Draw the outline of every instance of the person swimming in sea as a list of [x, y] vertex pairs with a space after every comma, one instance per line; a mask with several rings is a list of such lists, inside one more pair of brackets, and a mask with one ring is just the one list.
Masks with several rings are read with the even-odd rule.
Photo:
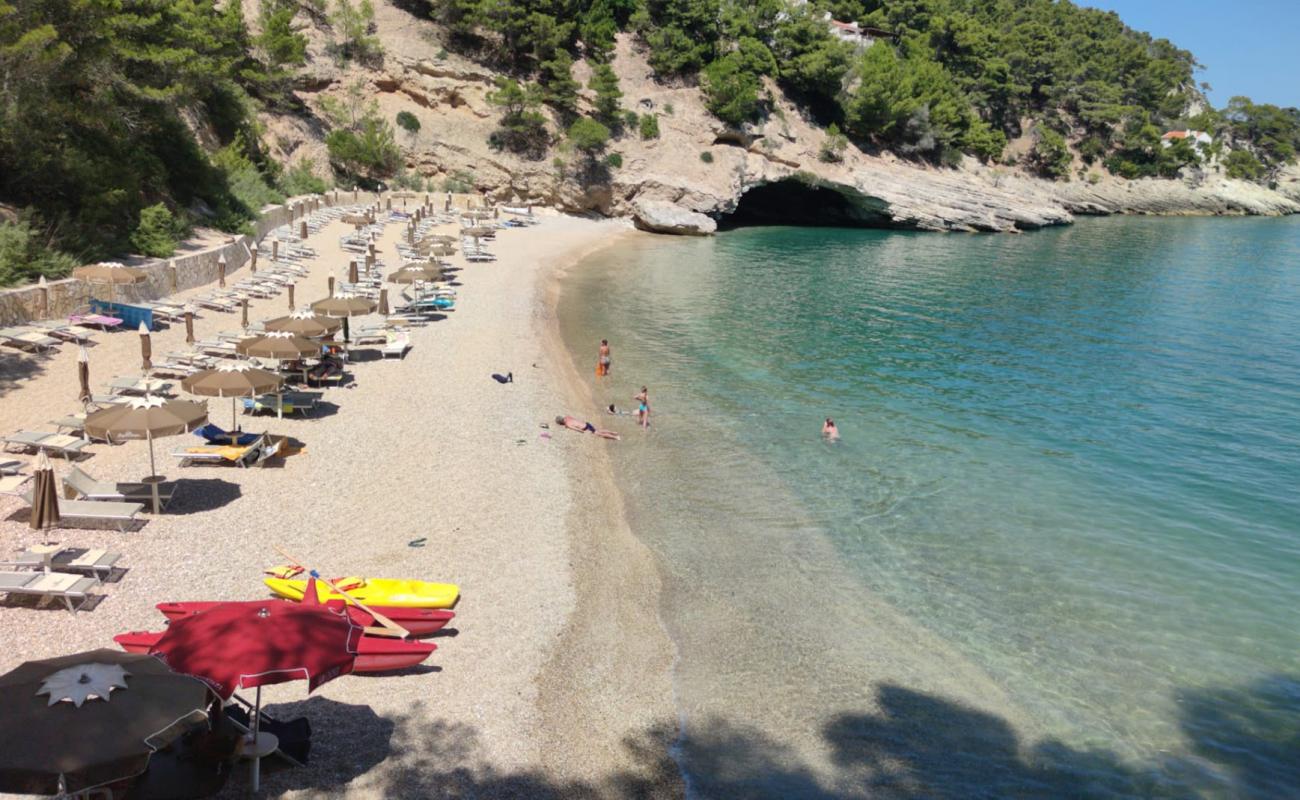
[[827, 417], [824, 422], [821, 433], [829, 441], [835, 441], [839, 440], [840, 436], [838, 429], [832, 418]]

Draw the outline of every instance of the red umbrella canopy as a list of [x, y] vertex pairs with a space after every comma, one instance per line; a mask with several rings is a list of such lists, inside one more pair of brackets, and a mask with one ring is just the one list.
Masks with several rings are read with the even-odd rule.
[[203, 679], [225, 700], [237, 690], [298, 680], [308, 680], [310, 692], [327, 681], [352, 672], [362, 629], [351, 622], [348, 616], [319, 605], [302, 605], [284, 600], [265, 600], [223, 603], [201, 613], [173, 621], [151, 651], [175, 671]]

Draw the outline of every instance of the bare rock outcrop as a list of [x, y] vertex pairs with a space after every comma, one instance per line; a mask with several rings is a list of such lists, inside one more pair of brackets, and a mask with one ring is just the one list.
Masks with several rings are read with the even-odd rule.
[[714, 232], [718, 226], [713, 218], [668, 201], [648, 199], [642, 199], [634, 204], [632, 217], [635, 225], [640, 229], [652, 232], [680, 235], [706, 235]]

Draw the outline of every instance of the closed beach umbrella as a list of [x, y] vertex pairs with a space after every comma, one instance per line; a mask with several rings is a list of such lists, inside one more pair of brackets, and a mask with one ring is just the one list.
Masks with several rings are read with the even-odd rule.
[[0, 677], [0, 741], [0, 793], [59, 795], [78, 793], [138, 775], [145, 771], [153, 753], [191, 731], [209, 727], [208, 711], [215, 699], [209, 687], [197, 678], [178, 674], [154, 656], [102, 649], [38, 661], [29, 661]]
[[329, 275], [327, 280], [328, 284], [328, 295], [333, 298], [335, 287], [335, 279], [333, 275]]
[[354, 316], [360, 316], [374, 312], [377, 304], [367, 298], [350, 294], [341, 294], [323, 300], [317, 301], [311, 305], [312, 310], [323, 316], [343, 319], [344, 342], [349, 341], [349, 328], [347, 318]]
[[234, 441], [237, 424], [236, 399], [242, 397], [253, 397], [270, 392], [279, 392], [283, 382], [279, 375], [256, 367], [248, 362], [231, 361], [210, 369], [200, 371], [182, 379], [182, 389], [191, 394], [232, 399], [232, 442]]
[[291, 312], [295, 307], [295, 302], [294, 298], [295, 290], [295, 285], [291, 283], [287, 285], [287, 291], [288, 305]]
[[384, 288], [380, 290], [378, 309], [378, 313], [385, 316], [389, 316], [388, 290]]
[[141, 340], [142, 370], [146, 375], [152, 368], [151, 356], [152, 352], [150, 331], [145, 322], [141, 321], [138, 330]]
[[248, 314], [249, 308], [249, 302], [247, 298], [241, 298], [241, 327], [246, 330], [249, 326], [249, 318]]
[[226, 285], [225, 279], [226, 275], [227, 262], [223, 253], [219, 258], [217, 263], [218, 267], [218, 282], [219, 288], [224, 288]]
[[147, 275], [144, 270], [126, 266], [116, 262], [102, 262], [97, 264], [80, 267], [73, 270], [73, 277], [92, 285], [108, 285], [108, 302], [112, 303], [114, 287], [118, 285], [127, 285], [140, 283], [147, 279]]
[[193, 327], [193, 312], [187, 307], [184, 313], [186, 335], [185, 342], [191, 344], [195, 342], [195, 339]]
[[320, 316], [309, 310], [300, 310], [285, 316], [266, 321], [264, 325], [266, 332], [289, 332], [307, 338], [320, 338], [329, 336], [338, 331], [342, 324], [341, 320]]
[[83, 345], [79, 350], [77, 359], [78, 363], [79, 392], [78, 399], [83, 405], [89, 403], [92, 397], [89, 378], [88, 353]]
[[48, 530], [56, 526], [61, 519], [58, 504], [56, 481], [53, 468], [44, 450], [40, 450], [35, 464], [31, 510], [29, 525], [32, 530]]
[[[260, 727], [261, 686], [307, 679], [309, 693], [327, 681], [352, 672], [363, 629], [353, 623], [346, 613], [336, 613], [324, 606], [269, 599], [219, 604], [200, 613], [173, 620], [150, 652], [175, 671], [203, 679], [222, 699], [228, 699], [236, 690], [256, 688], [252, 738], [256, 742]], [[258, 790], [260, 762], [254, 763], [253, 791]]]
[[357, 284], [359, 278], [357, 264], [355, 260], [354, 260], [349, 263], [348, 278], [348, 282], [353, 285]]
[[88, 436], [109, 440], [144, 439], [148, 441], [150, 458], [150, 481], [153, 492], [154, 513], [160, 513], [160, 499], [157, 492], [156, 471], [153, 440], [160, 437], [176, 435], [194, 430], [207, 421], [206, 405], [189, 401], [172, 400], [146, 395], [92, 413], [86, 418], [84, 428]]

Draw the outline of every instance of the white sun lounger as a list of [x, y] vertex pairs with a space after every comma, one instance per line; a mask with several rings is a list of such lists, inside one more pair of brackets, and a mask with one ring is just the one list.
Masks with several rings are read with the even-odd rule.
[[30, 321], [29, 325], [38, 329], [48, 335], [66, 341], [70, 341], [84, 344], [91, 341], [91, 336], [88, 332], [80, 330], [68, 323], [55, 320]]
[[44, 352], [55, 348], [60, 344], [59, 340], [29, 328], [13, 327], [0, 330], [0, 340], [9, 345], [32, 352]]
[[69, 457], [80, 454], [82, 449], [89, 443], [83, 439], [73, 436], [45, 431], [18, 431], [3, 438], [6, 449], [15, 446], [35, 450], [45, 450], [65, 457]]
[[[108, 522], [114, 524], [120, 532], [125, 532], [136, 520], [136, 515], [143, 510], [143, 504], [135, 502], [116, 502], [76, 500], [59, 498], [58, 503], [61, 520], [65, 522]], [[30, 489], [20, 497], [30, 506], [32, 500], [32, 492]]]
[[109, 575], [116, 564], [122, 558], [122, 554], [103, 550], [92, 550], [52, 546], [37, 545], [22, 551], [12, 558], [0, 558], [0, 566], [19, 569], [35, 569], [58, 572], [88, 573], [102, 582]]
[[57, 599], [62, 600], [70, 612], [75, 613], [89, 600], [89, 591], [98, 585], [99, 581], [95, 578], [56, 572], [29, 572], [0, 572], [0, 594], [24, 594], [41, 596], [43, 601]]
[[382, 358], [394, 357], [403, 359], [408, 351], [412, 348], [412, 344], [408, 336], [399, 336], [386, 344], [382, 349]]
[[[77, 498], [97, 502], [125, 502], [152, 503], [152, 489], [148, 484], [138, 483], [111, 483], [97, 480], [75, 465], [64, 478], [63, 483], [68, 492], [75, 494]], [[163, 507], [172, 499], [177, 487], [177, 483], [163, 483], [158, 486], [160, 502]]]

